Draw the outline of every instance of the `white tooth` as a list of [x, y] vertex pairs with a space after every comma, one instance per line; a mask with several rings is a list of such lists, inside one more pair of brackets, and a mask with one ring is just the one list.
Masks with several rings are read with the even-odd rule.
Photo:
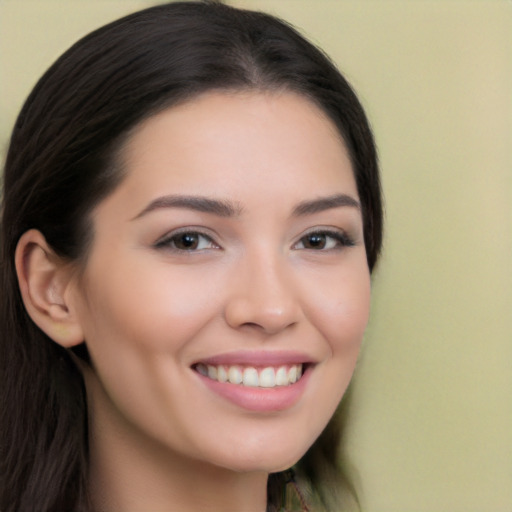
[[290, 383], [295, 383], [297, 380], [297, 366], [293, 365], [295, 366], [291, 366], [288, 372], [288, 379]]
[[243, 384], [246, 386], [254, 387], [258, 387], [259, 386], [259, 382], [258, 373], [256, 369], [252, 367], [248, 367], [244, 369], [243, 374]]
[[288, 380], [287, 371], [285, 366], [280, 366], [282, 367], [279, 367], [276, 373], [276, 385], [279, 386], [284, 386], [288, 384]]
[[222, 366], [218, 366], [217, 369], [217, 379], [219, 382], [223, 382], [223, 383], [228, 381], [228, 376], [226, 371], [224, 367]]
[[275, 370], [271, 367], [267, 367], [262, 370], [259, 376], [259, 383], [260, 387], [270, 388], [271, 387], [275, 387], [276, 381]]
[[206, 376], [208, 375], [208, 371], [205, 365], [200, 363], [196, 366], [196, 369], [201, 375]]
[[207, 369], [208, 371], [208, 376], [210, 379], [217, 380], [217, 368], [214, 366], [208, 365]]
[[303, 373], [303, 366], [304, 365], [301, 364], [297, 365], [297, 379], [298, 381], [301, 377]]
[[243, 378], [241, 370], [236, 366], [230, 366], [228, 372], [228, 379], [230, 383], [235, 384], [239, 384], [241, 383]]

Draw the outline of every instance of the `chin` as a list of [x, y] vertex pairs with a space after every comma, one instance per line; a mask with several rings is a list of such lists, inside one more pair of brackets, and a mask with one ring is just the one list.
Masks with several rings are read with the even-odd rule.
[[310, 447], [312, 443], [311, 444], [296, 446], [281, 446], [277, 448], [271, 445], [265, 448], [260, 448], [255, 450], [241, 449], [231, 455], [228, 460], [224, 460], [221, 465], [228, 469], [238, 472], [259, 472], [274, 473], [286, 470], [298, 462]]

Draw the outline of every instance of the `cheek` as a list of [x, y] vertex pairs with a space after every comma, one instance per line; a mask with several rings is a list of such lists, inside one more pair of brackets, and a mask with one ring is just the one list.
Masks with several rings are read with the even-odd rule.
[[365, 264], [354, 267], [341, 269], [336, 275], [317, 283], [315, 290], [310, 293], [307, 311], [312, 321], [328, 343], [333, 357], [340, 356], [344, 358], [351, 354], [356, 358], [369, 317], [371, 288], [369, 272]]
[[87, 326], [84, 330], [90, 334], [87, 338], [90, 344], [96, 340], [109, 340], [109, 344], [120, 344], [144, 351], [168, 352], [170, 349], [177, 350], [209, 321], [214, 313], [217, 284], [212, 275], [202, 276], [197, 270], [172, 268], [168, 265], [154, 265], [140, 268], [135, 272], [128, 272], [122, 269], [114, 270], [100, 279], [94, 281], [102, 284], [88, 291], [87, 307], [89, 312]]
[[[188, 369], [183, 363], [183, 356], [199, 332], [211, 321], [217, 308], [214, 298], [218, 285], [216, 281], [209, 280], [196, 269], [193, 278], [191, 269], [171, 269], [169, 265], [153, 265], [137, 268], [137, 272], [130, 272], [126, 265], [104, 272], [105, 265], [96, 267], [99, 271], [85, 284], [86, 294], [80, 308], [80, 314], [87, 344], [99, 382], [119, 411], [134, 424], [144, 425], [144, 429], [156, 436], [163, 438], [168, 435], [164, 426], [169, 425], [177, 411], [190, 409], [190, 403], [180, 403], [185, 397], [167, 392], [179, 388], [185, 380]], [[177, 424], [173, 432], [183, 441], [187, 438], [187, 429]], [[91, 264], [91, 277], [94, 269]]]
[[353, 375], [365, 329], [369, 318], [370, 300], [370, 276], [366, 264], [342, 267], [322, 277], [317, 276], [314, 289], [309, 292], [307, 306], [304, 308], [310, 322], [321, 335], [325, 349], [325, 356], [318, 368], [315, 392], [310, 398], [310, 410], [316, 412], [307, 416], [305, 423], [308, 431], [313, 433], [313, 437], [318, 436], [330, 420], [341, 400]]

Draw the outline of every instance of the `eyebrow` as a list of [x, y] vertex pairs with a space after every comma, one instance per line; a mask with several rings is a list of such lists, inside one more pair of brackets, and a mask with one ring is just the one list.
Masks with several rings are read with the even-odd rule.
[[221, 217], [231, 217], [240, 215], [242, 209], [239, 204], [224, 200], [221, 200], [200, 196], [167, 195], [158, 198], [154, 200], [139, 213], [133, 220], [137, 219], [148, 213], [159, 209], [172, 208], [179, 208], [214, 214]]
[[[202, 196], [167, 195], [158, 198], [149, 203], [143, 210], [132, 219], [133, 220], [140, 218], [150, 212], [161, 209], [174, 208], [180, 208], [212, 214], [222, 217], [232, 217], [240, 215], [243, 210], [240, 204], [231, 201], [215, 199]], [[350, 195], [343, 194], [334, 195], [301, 202], [293, 210], [293, 216], [302, 216], [314, 214], [327, 210], [342, 207], [349, 207], [360, 209], [360, 203]]]
[[351, 207], [360, 210], [360, 204], [356, 199], [349, 195], [345, 194], [337, 194], [331, 196], [319, 198], [314, 200], [310, 200], [299, 203], [293, 210], [293, 216], [299, 216], [310, 215], [334, 208], [345, 207]]

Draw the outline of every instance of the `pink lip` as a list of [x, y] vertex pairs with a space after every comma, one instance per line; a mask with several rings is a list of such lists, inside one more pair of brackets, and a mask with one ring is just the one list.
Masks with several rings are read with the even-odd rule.
[[[260, 412], [273, 412], [282, 411], [290, 408], [298, 402], [303, 394], [309, 380], [312, 370], [312, 365], [307, 365], [302, 376], [296, 383], [286, 386], [280, 386], [273, 388], [258, 388], [228, 383], [222, 383], [202, 375], [196, 372], [197, 376], [206, 387], [211, 391], [235, 405], [249, 411]], [[223, 361], [215, 364], [228, 364]], [[264, 364], [272, 365], [269, 362]], [[236, 359], [239, 363], [241, 359]]]
[[236, 351], [218, 355], [197, 361], [196, 364], [200, 362], [207, 365], [226, 365], [261, 366], [275, 366], [296, 364], [305, 363], [314, 363], [315, 361], [308, 355], [304, 353], [293, 351]]

